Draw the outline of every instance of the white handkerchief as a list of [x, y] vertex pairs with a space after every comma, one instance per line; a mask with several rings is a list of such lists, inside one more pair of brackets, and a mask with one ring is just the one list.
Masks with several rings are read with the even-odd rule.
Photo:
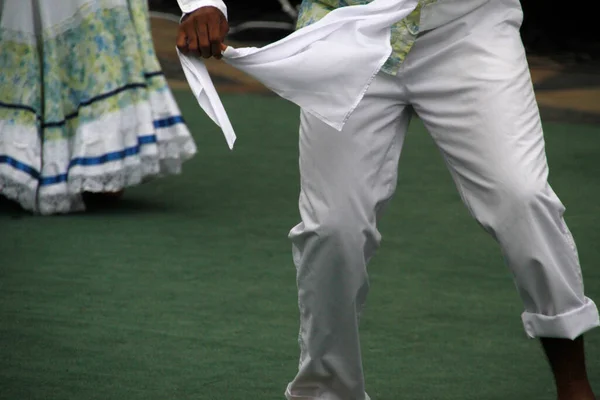
[[182, 54], [177, 50], [181, 63], [188, 83], [200, 106], [211, 119], [222, 129], [228, 145], [230, 149], [232, 149], [236, 139], [234, 130], [223, 105], [214, 86], [207, 69], [203, 62], [199, 58], [189, 57]]
[[[345, 123], [364, 95], [373, 79], [391, 54], [390, 38], [392, 25], [409, 15], [417, 6], [419, 0], [375, 0], [369, 4], [337, 8], [317, 22], [298, 30], [285, 38], [261, 48], [227, 48], [223, 55], [224, 61], [258, 80], [281, 97], [294, 103], [337, 130], [342, 130]], [[179, 54], [182, 65], [191, 88], [205, 112], [222, 128], [231, 148], [235, 139], [235, 134], [204, 64], [198, 59]]]

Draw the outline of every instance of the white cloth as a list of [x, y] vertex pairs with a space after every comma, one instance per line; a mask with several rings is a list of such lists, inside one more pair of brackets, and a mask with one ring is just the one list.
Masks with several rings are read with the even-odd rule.
[[183, 55], [177, 50], [187, 81], [200, 106], [204, 111], [222, 130], [229, 148], [233, 148], [236, 138], [234, 130], [223, 105], [209, 75], [208, 71], [203, 63], [200, 59]]
[[[391, 54], [390, 38], [392, 25], [410, 14], [417, 6], [418, 0], [375, 0], [369, 4], [335, 9], [319, 21], [297, 31], [285, 38], [262, 48], [227, 48], [223, 55], [223, 60], [258, 80], [281, 97], [296, 104], [336, 130], [341, 130], [349, 117], [361, 100], [369, 85]], [[200, 59], [179, 54], [182, 66], [189, 84], [201, 107], [223, 130], [228, 143], [231, 149], [235, 140], [235, 134], [204, 64]]]
[[227, 13], [227, 8], [225, 4], [222, 0], [177, 0], [180, 8], [184, 14], [190, 13], [200, 8], [210, 6], [218, 8], [225, 16], [227, 18], [228, 14]]

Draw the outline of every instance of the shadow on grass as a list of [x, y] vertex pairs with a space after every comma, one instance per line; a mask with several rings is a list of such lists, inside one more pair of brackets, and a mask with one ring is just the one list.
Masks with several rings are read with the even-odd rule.
[[[167, 204], [158, 200], [136, 197], [126, 197], [111, 199], [90, 198], [86, 196], [86, 211], [69, 214], [63, 214], [53, 215], [53, 217], [106, 216], [118, 215], [149, 214], [164, 213], [170, 210]], [[40, 217], [22, 208], [19, 204], [0, 196], [0, 216], [14, 219], [18, 219], [30, 217]]]

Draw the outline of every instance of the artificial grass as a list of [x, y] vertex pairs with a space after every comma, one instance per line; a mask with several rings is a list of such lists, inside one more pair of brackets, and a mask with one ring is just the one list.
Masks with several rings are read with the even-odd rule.
[[[218, 128], [204, 116], [188, 93], [178, 93], [178, 100], [198, 143], [199, 155], [185, 165], [183, 175], [159, 180], [128, 190], [118, 208], [61, 217], [36, 217], [0, 212], [0, 399], [38, 399], [217, 400], [279, 399], [297, 367], [297, 306], [294, 268], [287, 233], [298, 221], [297, 108], [275, 97], [251, 95], [222, 96], [239, 136], [235, 151], [230, 152]], [[374, 400], [553, 399], [552, 379], [537, 343], [526, 339], [520, 321], [520, 301], [494, 242], [476, 225], [462, 205], [439, 154], [419, 121], [412, 123], [401, 161], [398, 190], [381, 224], [384, 244], [370, 266], [371, 292], [361, 328], [368, 392]], [[566, 218], [579, 246], [588, 296], [600, 300], [600, 185], [596, 158], [600, 151], [598, 127], [554, 124], [545, 124], [552, 185], [568, 208]], [[588, 337], [590, 375], [600, 391], [600, 333], [594, 331]]]

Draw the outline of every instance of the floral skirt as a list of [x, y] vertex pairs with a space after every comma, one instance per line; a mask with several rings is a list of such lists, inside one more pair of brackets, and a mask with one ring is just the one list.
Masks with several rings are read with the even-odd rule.
[[180, 173], [183, 162], [196, 154], [196, 146], [163, 75], [153, 47], [146, 0], [61, 0], [58, 8], [55, 2], [43, 0], [2, 0], [0, 4], [0, 194], [19, 203], [23, 208], [39, 214], [69, 213], [83, 210], [82, 193], [87, 192], [115, 192], [157, 176]]

